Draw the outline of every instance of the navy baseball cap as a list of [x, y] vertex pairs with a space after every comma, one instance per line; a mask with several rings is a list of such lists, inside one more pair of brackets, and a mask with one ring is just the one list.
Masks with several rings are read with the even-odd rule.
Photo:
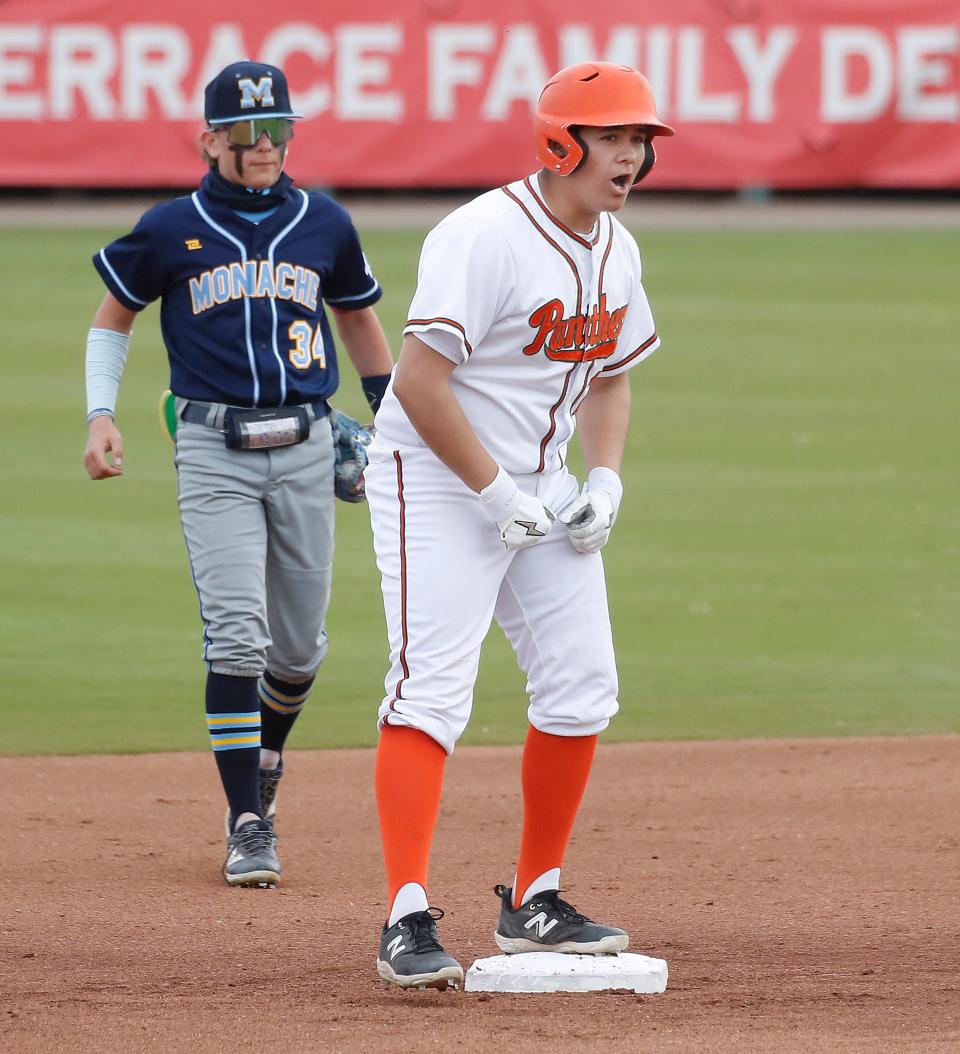
[[266, 64], [245, 60], [227, 66], [205, 88], [204, 118], [209, 125], [225, 124], [262, 117], [301, 118], [291, 107], [286, 77], [280, 69]]

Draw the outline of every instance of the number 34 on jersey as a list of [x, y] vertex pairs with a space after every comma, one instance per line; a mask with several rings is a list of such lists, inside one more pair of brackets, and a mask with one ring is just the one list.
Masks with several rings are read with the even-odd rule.
[[291, 341], [291, 346], [288, 353], [289, 360], [294, 367], [300, 370], [305, 370], [315, 363], [322, 369], [326, 367], [326, 358], [323, 334], [319, 321], [314, 327], [304, 320], [296, 320], [288, 326], [288, 335]]

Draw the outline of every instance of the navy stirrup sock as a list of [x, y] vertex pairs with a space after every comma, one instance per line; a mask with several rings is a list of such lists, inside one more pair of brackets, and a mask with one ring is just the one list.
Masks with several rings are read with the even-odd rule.
[[206, 690], [206, 712], [211, 744], [231, 813], [233, 817], [249, 812], [259, 816], [261, 812], [259, 788], [259, 764], [261, 740], [260, 711], [256, 677], [231, 676], [210, 672], [207, 677]]

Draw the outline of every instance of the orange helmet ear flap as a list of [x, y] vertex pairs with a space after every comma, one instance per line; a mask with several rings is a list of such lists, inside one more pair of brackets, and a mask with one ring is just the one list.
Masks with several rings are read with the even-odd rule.
[[[536, 152], [538, 161], [547, 169], [559, 175], [569, 175], [584, 161], [585, 153], [583, 145], [572, 129], [555, 121], [548, 120], [538, 114], [535, 119]], [[555, 151], [554, 143], [562, 147], [563, 153]]]

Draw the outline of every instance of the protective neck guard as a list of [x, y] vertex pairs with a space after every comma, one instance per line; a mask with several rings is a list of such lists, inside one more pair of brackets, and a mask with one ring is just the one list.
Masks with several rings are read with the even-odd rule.
[[201, 188], [211, 199], [232, 209], [245, 212], [262, 212], [277, 208], [288, 198], [293, 185], [293, 180], [283, 172], [274, 185], [264, 190], [253, 190], [227, 180], [215, 169], [211, 169], [201, 182]]

